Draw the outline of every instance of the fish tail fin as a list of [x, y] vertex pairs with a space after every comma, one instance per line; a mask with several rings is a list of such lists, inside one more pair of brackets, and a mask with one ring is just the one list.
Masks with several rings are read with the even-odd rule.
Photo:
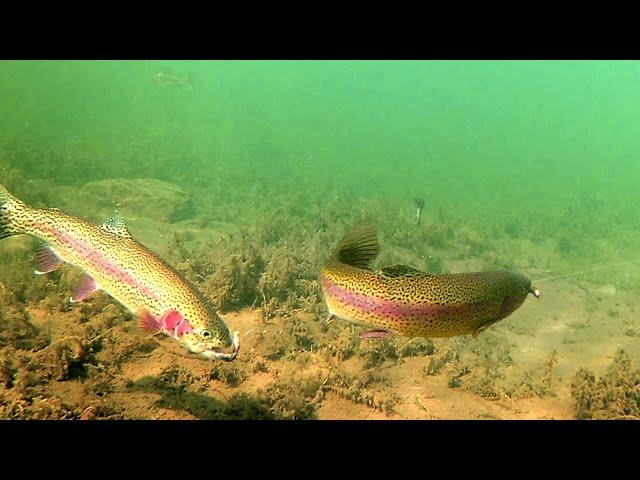
[[14, 235], [25, 233], [23, 228], [21, 227], [19, 219], [22, 217], [21, 213], [25, 212], [27, 208], [25, 204], [13, 196], [5, 187], [0, 184], [0, 239], [2, 239]]
[[348, 265], [367, 269], [379, 253], [379, 246], [375, 227], [367, 223], [361, 223], [347, 232], [341, 240], [333, 252], [332, 257]]

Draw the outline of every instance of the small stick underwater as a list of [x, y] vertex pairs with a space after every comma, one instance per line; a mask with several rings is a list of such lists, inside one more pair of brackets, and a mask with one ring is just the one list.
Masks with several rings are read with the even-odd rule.
[[416, 215], [417, 225], [419, 226], [421, 222], [421, 218], [422, 212], [424, 208], [425, 203], [423, 199], [419, 197], [414, 197], [414, 203], [416, 207]]

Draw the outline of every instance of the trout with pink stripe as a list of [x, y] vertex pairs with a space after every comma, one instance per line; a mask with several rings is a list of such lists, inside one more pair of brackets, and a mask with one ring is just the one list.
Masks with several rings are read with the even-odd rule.
[[82, 301], [97, 290], [103, 290], [127, 308], [140, 319], [140, 325], [146, 331], [163, 333], [174, 338], [191, 352], [200, 354], [209, 359], [232, 360], [236, 358], [239, 347], [238, 331], [231, 335], [225, 323], [199, 293], [181, 275], [132, 237], [121, 217], [117, 215], [100, 226], [74, 216], [68, 215], [56, 209], [38, 209], [29, 207], [11, 195], [4, 187], [0, 185], [0, 239], [17, 234], [28, 234], [42, 240], [43, 244], [37, 255], [36, 274], [44, 274], [55, 270], [66, 262], [83, 270], [84, 275], [71, 298], [72, 302]]
[[477, 335], [492, 324], [510, 315], [522, 304], [529, 293], [539, 298], [539, 291], [532, 287], [529, 279], [520, 273], [505, 271], [443, 274], [428, 274], [403, 265], [388, 267], [376, 272], [370, 269], [370, 264], [380, 252], [375, 229], [369, 225], [360, 225], [346, 234], [323, 267], [321, 275], [321, 285], [329, 312], [328, 321], [337, 317], [368, 328], [375, 328], [361, 334], [362, 338], [379, 338], [395, 334], [418, 337], [447, 337], [468, 334]]

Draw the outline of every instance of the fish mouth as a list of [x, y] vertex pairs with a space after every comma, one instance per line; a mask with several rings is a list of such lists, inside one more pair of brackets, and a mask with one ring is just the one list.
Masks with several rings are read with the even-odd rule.
[[224, 352], [221, 347], [217, 347], [209, 348], [205, 350], [200, 352], [204, 357], [210, 360], [216, 360], [233, 361], [237, 357], [239, 350], [240, 346], [239, 337], [239, 333], [237, 331], [233, 333], [231, 346], [232, 350], [230, 353]]

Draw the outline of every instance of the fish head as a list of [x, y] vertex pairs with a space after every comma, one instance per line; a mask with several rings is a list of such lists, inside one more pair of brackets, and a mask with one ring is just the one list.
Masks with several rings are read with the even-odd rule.
[[500, 318], [504, 318], [508, 316], [521, 306], [529, 293], [533, 294], [538, 299], [540, 295], [539, 292], [536, 288], [532, 286], [530, 279], [524, 275], [516, 272], [507, 272], [507, 278], [502, 305], [500, 311]]
[[222, 360], [231, 361], [235, 359], [239, 350], [239, 336], [237, 331], [231, 334], [228, 328], [224, 322], [215, 311], [211, 310], [204, 322], [192, 322], [190, 331], [184, 333], [181, 338], [181, 342], [193, 353], [200, 354], [206, 358], [212, 360]]

